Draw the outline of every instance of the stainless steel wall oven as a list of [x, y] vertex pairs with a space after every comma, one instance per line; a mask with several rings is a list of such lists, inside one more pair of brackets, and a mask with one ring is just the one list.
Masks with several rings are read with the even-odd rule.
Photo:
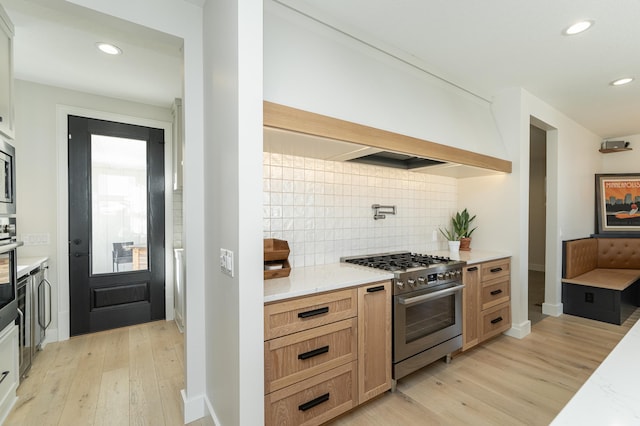
[[0, 244], [0, 331], [15, 321], [17, 315], [16, 284], [17, 286], [16, 275], [16, 250], [18, 243], [13, 242], [6, 244]]
[[4, 138], [0, 137], [0, 215], [15, 215], [16, 211], [15, 186], [15, 148], [8, 142]]

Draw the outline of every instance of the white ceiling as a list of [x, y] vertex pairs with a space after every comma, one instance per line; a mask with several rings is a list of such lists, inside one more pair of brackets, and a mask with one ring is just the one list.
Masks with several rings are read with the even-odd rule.
[[[276, 0], [488, 100], [505, 87], [522, 87], [603, 138], [640, 134], [640, 24], [640, 0], [625, 0], [607, 2], [600, 0], [487, 0]], [[166, 106], [181, 93], [182, 57], [180, 39], [94, 12], [61, 0], [0, 0], [15, 24], [15, 70], [17, 78], [130, 100]], [[580, 19], [595, 20], [595, 27], [584, 33], [570, 38], [561, 34], [564, 28]], [[93, 47], [96, 41], [110, 41], [120, 46], [125, 53], [117, 57], [105, 57]], [[624, 87], [612, 87], [608, 83], [622, 76], [632, 76], [639, 79]]]
[[[404, 60], [488, 100], [504, 88], [521, 87], [604, 138], [640, 133], [640, 26], [640, 0], [620, 0], [613, 2], [598, 0], [488, 0], [274, 0]], [[595, 24], [589, 31], [572, 37], [562, 36], [562, 30], [581, 19], [595, 20]], [[635, 76], [638, 80], [625, 87], [612, 87], [608, 83], [622, 76]]]
[[[0, 0], [0, 4], [5, 8], [15, 27], [14, 48], [14, 70], [16, 78], [101, 95], [166, 107], [170, 106], [174, 98], [182, 96], [182, 40], [178, 38], [72, 4], [62, 0]], [[110, 56], [97, 51], [95, 42], [110, 42], [120, 47], [124, 54], [117, 56]]]

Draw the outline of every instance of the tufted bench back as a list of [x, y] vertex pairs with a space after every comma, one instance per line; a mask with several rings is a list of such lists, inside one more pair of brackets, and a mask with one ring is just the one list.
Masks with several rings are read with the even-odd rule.
[[564, 265], [563, 278], [569, 279], [590, 271], [598, 267], [598, 240], [594, 238], [584, 238], [584, 239], [564, 241]]
[[600, 238], [595, 239], [598, 243], [597, 268], [603, 268], [632, 269], [640, 269], [640, 239], [632, 238]]

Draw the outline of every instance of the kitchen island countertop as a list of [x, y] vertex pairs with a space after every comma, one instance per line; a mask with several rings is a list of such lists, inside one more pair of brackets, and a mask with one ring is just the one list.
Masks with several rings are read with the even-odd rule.
[[556, 417], [551, 424], [552, 426], [571, 425], [640, 425], [640, 394], [638, 390], [638, 383], [640, 379], [640, 370], [636, 369], [637, 355], [640, 351], [640, 321], [638, 321], [627, 333]]
[[366, 267], [345, 263], [330, 264], [311, 266], [291, 269], [290, 275], [287, 277], [264, 280], [264, 303], [271, 302], [328, 291], [341, 289], [394, 278], [393, 273]]

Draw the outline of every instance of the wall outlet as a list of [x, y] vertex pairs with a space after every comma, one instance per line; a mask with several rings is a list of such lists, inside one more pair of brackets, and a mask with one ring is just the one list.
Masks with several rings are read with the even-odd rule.
[[21, 239], [25, 246], [40, 245], [50, 245], [50, 233], [42, 233], [40, 234], [24, 234]]
[[233, 251], [221, 248], [220, 251], [220, 267], [222, 272], [232, 277], [234, 276], [234, 256]]
[[433, 229], [432, 234], [432, 241], [437, 241], [438, 237], [437, 230], [435, 229]]

